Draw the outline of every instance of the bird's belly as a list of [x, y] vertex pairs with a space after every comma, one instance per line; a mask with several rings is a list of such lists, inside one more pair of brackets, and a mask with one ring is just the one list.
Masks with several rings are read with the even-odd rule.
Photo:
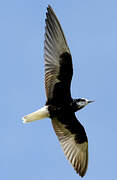
[[63, 117], [65, 113], [66, 115], [68, 112], [72, 112], [72, 109], [70, 105], [68, 104], [66, 105], [58, 106], [50, 105], [49, 104], [48, 109], [50, 116], [51, 120], [52, 119], [56, 117]]

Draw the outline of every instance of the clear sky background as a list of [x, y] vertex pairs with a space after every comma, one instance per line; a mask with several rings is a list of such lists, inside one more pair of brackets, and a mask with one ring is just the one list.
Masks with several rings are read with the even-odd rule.
[[73, 59], [74, 73], [71, 90], [73, 97], [85, 97], [96, 101], [77, 113], [77, 116], [86, 129], [89, 141], [89, 166], [84, 180], [104, 180], [117, 179], [117, 90], [117, 0], [79, 0], [75, 1], [39, 0], [5, 0], [0, 2], [0, 81], [1, 85], [0, 88], [0, 179], [3, 180], [64, 180], [74, 180], [81, 179], [76, 173], [66, 159], [55, 134], [52, 127], [50, 119], [46, 119], [28, 124], [22, 124], [21, 117], [36, 110], [44, 105], [46, 101], [44, 85], [44, 61], [43, 57], [44, 35], [45, 20], [46, 8], [49, 3], [52, 6], [58, 17], [62, 26], [72, 54]]

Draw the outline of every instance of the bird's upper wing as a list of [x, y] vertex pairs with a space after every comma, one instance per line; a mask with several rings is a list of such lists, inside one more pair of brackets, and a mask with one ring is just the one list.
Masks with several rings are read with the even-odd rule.
[[85, 131], [83, 127], [77, 119], [74, 113], [69, 113], [67, 114], [65, 116], [65, 114], [60, 117], [54, 118], [52, 120], [52, 124], [56, 134], [57, 135], [63, 150], [65, 155], [72, 165], [78, 174], [83, 177], [85, 174], [87, 169], [88, 161], [88, 142], [87, 137]]
[[59, 22], [54, 12], [50, 6], [48, 6], [46, 16], [45, 38], [44, 49], [45, 69], [45, 85], [47, 100], [47, 102], [50, 102], [51, 104], [55, 102], [57, 106], [57, 104], [62, 104], [62, 102], [66, 100], [66, 101], [70, 99], [71, 96], [70, 91], [70, 86], [73, 72], [72, 63], [72, 59], [69, 48], [66, 41], [65, 37]]

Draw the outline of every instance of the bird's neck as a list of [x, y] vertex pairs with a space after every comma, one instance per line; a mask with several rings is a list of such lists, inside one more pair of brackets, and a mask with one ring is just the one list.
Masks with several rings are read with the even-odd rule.
[[77, 99], [73, 99], [72, 103], [71, 104], [73, 111], [75, 112], [83, 108], [84, 107], [79, 106], [77, 103]]

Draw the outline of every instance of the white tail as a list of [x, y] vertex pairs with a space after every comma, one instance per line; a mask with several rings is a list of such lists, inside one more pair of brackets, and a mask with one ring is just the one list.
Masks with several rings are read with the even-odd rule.
[[34, 112], [27, 115], [22, 118], [24, 124], [25, 123], [26, 123], [38, 120], [49, 117], [49, 115], [48, 106], [45, 106], [40, 109]]

